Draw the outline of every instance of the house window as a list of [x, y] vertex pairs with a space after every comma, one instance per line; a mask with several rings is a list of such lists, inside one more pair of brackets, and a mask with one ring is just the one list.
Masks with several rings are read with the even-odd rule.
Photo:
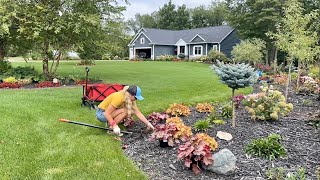
[[215, 51], [218, 51], [218, 46], [217, 45], [213, 45], [213, 48], [211, 48]]
[[140, 39], [140, 44], [144, 44], [145, 43], [145, 39], [143, 38]]
[[202, 55], [202, 46], [194, 46], [193, 49], [193, 53], [195, 56], [199, 55], [197, 56]]

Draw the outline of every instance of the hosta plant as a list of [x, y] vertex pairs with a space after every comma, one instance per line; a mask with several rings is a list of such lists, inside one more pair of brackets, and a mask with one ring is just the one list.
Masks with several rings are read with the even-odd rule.
[[198, 103], [196, 106], [196, 110], [199, 112], [211, 113], [214, 109], [214, 107], [209, 103]]
[[243, 102], [244, 105], [246, 110], [251, 114], [251, 118], [253, 119], [266, 120], [277, 120], [281, 117], [279, 116], [284, 116], [291, 112], [294, 106], [290, 103], [286, 103], [285, 98], [280, 91], [276, 90], [269, 89], [268, 87], [260, 87], [262, 91], [261, 93], [253, 94], [248, 95], [244, 101]]
[[165, 123], [166, 119], [170, 118], [169, 117], [169, 115], [164, 112], [160, 113], [156, 112], [152, 112], [151, 114], [147, 116], [147, 120], [153, 124], [154, 125], [158, 124], [159, 123]]
[[184, 165], [192, 170], [195, 174], [199, 174], [201, 172], [201, 168], [199, 168], [203, 165], [209, 165], [213, 163], [212, 151], [214, 151], [217, 146], [218, 146], [216, 142], [215, 143], [213, 150], [210, 145], [207, 141], [209, 140], [203, 138], [207, 138], [203, 136], [199, 136], [199, 134], [197, 134], [194, 136], [188, 141], [184, 144], [179, 146], [178, 153], [178, 160], [182, 159], [184, 161]]
[[171, 104], [169, 108], [166, 111], [166, 113], [171, 115], [172, 116], [189, 116], [191, 113], [191, 111], [189, 107], [185, 105], [181, 104], [173, 103], [175, 104]]
[[281, 138], [280, 135], [276, 134], [271, 134], [266, 138], [261, 138], [253, 140], [247, 145], [245, 147], [245, 152], [249, 154], [257, 156], [266, 158], [270, 160], [272, 160], [276, 158], [282, 157], [286, 155], [286, 151], [284, 147], [282, 146], [280, 142]]

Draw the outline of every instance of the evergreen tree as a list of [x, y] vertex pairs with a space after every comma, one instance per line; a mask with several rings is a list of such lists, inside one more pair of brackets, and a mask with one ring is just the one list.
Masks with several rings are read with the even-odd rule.
[[253, 85], [257, 80], [257, 76], [253, 68], [248, 64], [240, 63], [242, 64], [224, 64], [218, 61], [218, 62], [217, 66], [213, 64], [212, 68], [216, 73], [219, 77], [221, 82], [225, 84], [230, 88], [232, 89], [232, 126], [235, 127], [235, 108], [233, 100], [233, 98], [235, 94], [235, 90], [239, 89], [240, 88], [244, 88], [249, 86], [253, 86]]

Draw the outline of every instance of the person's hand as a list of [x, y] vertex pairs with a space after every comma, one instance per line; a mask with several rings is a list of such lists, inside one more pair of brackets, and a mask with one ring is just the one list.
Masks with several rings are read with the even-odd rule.
[[155, 128], [154, 127], [150, 122], [148, 122], [147, 127], [149, 129], [153, 131], [154, 131]]
[[118, 125], [114, 125], [113, 128], [113, 132], [118, 135], [120, 134], [120, 127], [119, 129]]

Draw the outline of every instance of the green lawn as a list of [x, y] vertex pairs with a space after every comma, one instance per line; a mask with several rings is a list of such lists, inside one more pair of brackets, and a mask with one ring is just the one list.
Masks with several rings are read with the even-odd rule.
[[[86, 127], [58, 122], [59, 117], [102, 126], [95, 118], [94, 111], [80, 106], [82, 94], [82, 86], [63, 88], [4, 90], [0, 90], [1, 103], [0, 108], [1, 113], [0, 126], [0, 179], [132, 179], [146, 179], [147, 177], [135, 167], [134, 163], [127, 159], [122, 151], [120, 143], [104, 131]], [[154, 111], [164, 111], [172, 102], [180, 103], [193, 104], [200, 102], [224, 101], [231, 97], [231, 90], [224, 85], [220, 84], [218, 78], [206, 64], [177, 62], [116, 62], [96, 61], [96, 65], [90, 67], [90, 76], [97, 76], [107, 83], [136, 84], [142, 88], [142, 93], [145, 99], [138, 104], [143, 113], [148, 114]], [[63, 75], [85, 73], [84, 66], [76, 66], [74, 62], [62, 62], [57, 73]], [[41, 70], [42, 63], [27, 63]], [[27, 64], [15, 62], [13, 66], [23, 66]], [[249, 88], [241, 92], [250, 92]]]

